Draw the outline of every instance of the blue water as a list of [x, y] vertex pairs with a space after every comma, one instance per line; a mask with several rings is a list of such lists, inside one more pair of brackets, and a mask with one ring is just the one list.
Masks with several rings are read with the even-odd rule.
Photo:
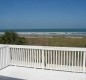
[[0, 29], [0, 32], [10, 31], [21, 32], [86, 32], [86, 29]]

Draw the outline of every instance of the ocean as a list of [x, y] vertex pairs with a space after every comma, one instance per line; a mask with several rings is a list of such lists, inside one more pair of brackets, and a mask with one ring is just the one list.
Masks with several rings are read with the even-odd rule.
[[80, 37], [86, 37], [86, 29], [0, 29], [0, 34], [2, 34], [7, 31], [13, 31], [18, 33], [19, 35], [24, 36], [67, 36]]
[[86, 32], [86, 29], [0, 29], [0, 32], [10, 31], [21, 32]]

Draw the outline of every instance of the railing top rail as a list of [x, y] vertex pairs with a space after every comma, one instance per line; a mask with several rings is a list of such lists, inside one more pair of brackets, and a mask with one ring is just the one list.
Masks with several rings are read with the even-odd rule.
[[0, 45], [0, 48], [5, 48], [10, 46], [3, 45]]
[[86, 51], [86, 48], [73, 47], [59, 47], [47, 46], [38, 46], [32, 45], [34, 46], [30, 45], [12, 45], [6, 44], [8, 45], [2, 44], [0, 44], [0, 48], [4, 47], [17, 48], [22, 48], [26, 49], [24, 48], [29, 49], [27, 48], [32, 49], [36, 49], [49, 50], [55, 50], [68, 51]]
[[68, 51], [86, 51], [86, 48], [82, 48], [74, 47], [59, 47], [47, 46], [38, 46], [32, 45], [34, 46], [30, 45], [6, 45], [1, 44], [0, 47], [2, 45], [4, 47], [5, 46], [9, 46], [11, 48], [22, 48], [26, 49], [24, 48], [29, 49], [27, 48], [32, 49], [36, 49], [49, 50], [55, 50]]

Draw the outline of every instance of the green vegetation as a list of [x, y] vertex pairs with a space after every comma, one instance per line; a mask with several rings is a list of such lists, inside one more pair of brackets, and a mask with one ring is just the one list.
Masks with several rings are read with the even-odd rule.
[[69, 47], [86, 47], [86, 38], [85, 37], [79, 38], [65, 37], [30, 37], [30, 39], [28, 35], [28, 38], [22, 37], [20, 37], [17, 33], [13, 32], [5, 32], [4, 35], [3, 34], [0, 38], [0, 44], [12, 44], [25, 45], [34, 45], [47, 46], [56, 46]]
[[5, 32], [4, 35], [3, 34], [0, 38], [0, 43], [3, 44], [20, 44], [18, 45], [23, 44], [27, 44], [27, 42], [25, 38], [23, 37], [19, 37], [17, 33], [13, 32]]
[[28, 44], [31, 45], [38, 45], [51, 46], [56, 46], [69, 47], [86, 47], [86, 38], [74, 38], [68, 37], [70, 38], [66, 37], [56, 37], [48, 38], [50, 37], [45, 38], [41, 37], [43, 38], [28, 38]]

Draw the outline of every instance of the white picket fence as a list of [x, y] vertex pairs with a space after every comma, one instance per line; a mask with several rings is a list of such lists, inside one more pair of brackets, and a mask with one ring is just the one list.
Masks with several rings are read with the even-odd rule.
[[47, 47], [43, 46], [31, 46], [15, 45], [9, 45], [10, 61], [10, 65], [23, 66], [28, 67], [39, 68], [43, 69], [58, 70], [70, 71], [77, 72], [86, 72], [86, 48], [81, 48], [65, 47], [53, 47], [45, 46]]
[[2, 69], [10, 65], [10, 56], [9, 51], [9, 47], [5, 46], [0, 46], [0, 69]]

